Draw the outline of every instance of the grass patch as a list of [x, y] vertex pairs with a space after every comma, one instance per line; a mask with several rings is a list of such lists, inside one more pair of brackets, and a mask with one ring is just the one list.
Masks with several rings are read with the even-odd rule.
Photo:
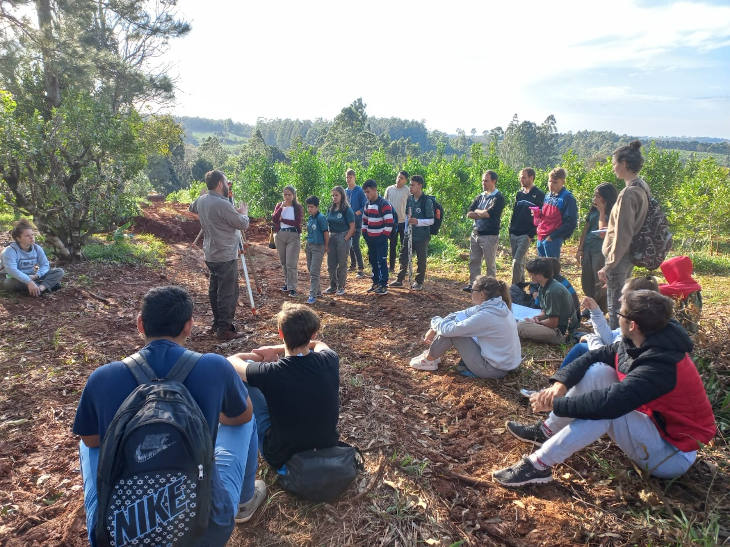
[[119, 240], [111, 243], [94, 243], [84, 246], [83, 253], [87, 260], [111, 263], [130, 264], [138, 264], [153, 267], [160, 267], [164, 262], [167, 249], [166, 244], [161, 240], [150, 234], [142, 234], [130, 239]]

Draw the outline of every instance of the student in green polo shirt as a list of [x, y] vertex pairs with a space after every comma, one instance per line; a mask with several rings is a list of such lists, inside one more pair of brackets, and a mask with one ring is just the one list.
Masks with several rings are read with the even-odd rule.
[[338, 185], [333, 188], [331, 193], [332, 203], [327, 213], [330, 235], [328, 247], [328, 269], [330, 280], [330, 285], [323, 294], [331, 294], [344, 295], [347, 273], [347, 261], [352, 243], [351, 239], [355, 231], [355, 215], [347, 199], [344, 189]]
[[553, 267], [548, 257], [538, 257], [528, 262], [526, 268], [532, 282], [539, 285], [538, 296], [542, 313], [538, 316], [521, 321], [517, 323], [519, 338], [550, 344], [561, 344], [566, 342], [568, 336], [577, 325], [577, 318], [572, 297], [567, 289], [560, 283], [553, 279]]
[[396, 281], [390, 283], [390, 287], [402, 287], [408, 270], [408, 238], [412, 239], [411, 248], [411, 260], [414, 254], [417, 258], [417, 272], [415, 281], [410, 288], [417, 290], [422, 290], [426, 271], [428, 248], [430, 237], [430, 227], [434, 222], [434, 208], [432, 199], [423, 193], [425, 182], [423, 176], [415, 175], [410, 178], [410, 189], [411, 195], [408, 199], [406, 208], [409, 226], [407, 235], [402, 245], [399, 259], [400, 263], [400, 269]]
[[326, 252], [329, 241], [329, 232], [327, 219], [319, 210], [319, 198], [316, 196], [311, 196], [306, 199], [306, 203], [309, 216], [307, 223], [307, 235], [306, 256], [307, 266], [310, 276], [310, 292], [307, 304], [313, 304], [316, 300], [316, 296], [321, 295], [320, 282], [320, 274], [323, 257]]

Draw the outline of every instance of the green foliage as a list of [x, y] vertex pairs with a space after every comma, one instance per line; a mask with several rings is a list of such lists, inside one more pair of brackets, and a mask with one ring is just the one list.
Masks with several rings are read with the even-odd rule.
[[188, 187], [171, 193], [166, 196], [166, 202], [191, 203], [207, 190], [206, 186], [204, 182], [194, 182]]
[[384, 150], [381, 148], [373, 152], [370, 156], [366, 170], [363, 173], [361, 178], [358, 174], [361, 183], [368, 179], [376, 180], [378, 186], [378, 192], [383, 195], [387, 187], [395, 183], [395, 179], [397, 172], [396, 168], [389, 163]]
[[142, 234], [129, 238], [116, 239], [111, 243], [91, 243], [83, 247], [83, 254], [88, 260], [109, 263], [144, 265], [152, 267], [159, 267], [163, 265], [166, 253], [166, 244], [151, 234]]

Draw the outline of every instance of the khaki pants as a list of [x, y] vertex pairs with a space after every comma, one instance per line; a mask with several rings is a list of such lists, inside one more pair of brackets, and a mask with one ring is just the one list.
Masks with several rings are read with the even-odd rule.
[[288, 291], [296, 290], [297, 284], [297, 268], [301, 245], [299, 232], [293, 231], [280, 231], [275, 234], [275, 242], [283, 272], [286, 285]]
[[345, 241], [346, 232], [330, 232], [327, 262], [330, 281], [329, 285], [331, 289], [340, 289], [344, 290], [346, 284], [347, 272], [347, 261], [352, 240]]
[[307, 266], [310, 277], [310, 290], [309, 297], [316, 297], [321, 292], [320, 283], [320, 276], [323, 257], [325, 251], [324, 244], [315, 244], [307, 243], [306, 250], [305, 249]]
[[470, 279], [470, 285], [481, 273], [481, 262], [483, 258], [486, 265], [486, 275], [492, 277], [496, 277], [496, 256], [498, 244], [498, 235], [479, 235], [474, 231], [470, 238], [470, 259], [469, 263]]
[[526, 255], [528, 250], [531, 245], [531, 240], [528, 234], [520, 235], [516, 235], [510, 234], [510, 243], [512, 258], [512, 277], [511, 284], [516, 285], [525, 281], [525, 271]]
[[452, 347], [456, 348], [459, 353], [464, 364], [472, 373], [481, 378], [501, 378], [507, 375], [509, 371], [498, 369], [494, 367], [482, 357], [480, 346], [470, 337], [445, 337], [438, 334], [432, 342], [429, 349], [429, 354], [433, 357], [440, 357]]
[[[52, 290], [59, 284], [64, 275], [64, 270], [60, 268], [50, 268], [46, 274], [40, 278], [35, 280], [36, 285], [44, 285], [47, 290]], [[2, 280], [2, 287], [6, 290], [22, 292], [28, 293], [27, 284], [13, 278], [7, 278]]]
[[531, 340], [537, 342], [551, 344], [562, 344], [566, 342], [566, 335], [562, 333], [556, 328], [551, 328], [544, 325], [532, 322], [520, 321], [517, 325], [518, 334], [521, 339]]

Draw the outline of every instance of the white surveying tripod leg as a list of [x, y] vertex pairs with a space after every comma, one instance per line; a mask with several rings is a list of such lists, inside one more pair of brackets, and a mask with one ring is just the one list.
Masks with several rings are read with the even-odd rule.
[[241, 252], [240, 256], [246, 283], [246, 286], [250, 302], [252, 313], [256, 316], [257, 312], [255, 305], [251, 288], [251, 285], [249, 277], [248, 270], [245, 258], [244, 249], [244, 243], [241, 235]]
[[409, 208], [409, 213], [406, 217], [406, 223], [404, 235], [407, 237], [408, 270], [408, 277], [409, 291], [412, 287], [412, 277], [413, 273], [412, 262], [412, 227], [410, 223], [411, 214], [413, 214]]

